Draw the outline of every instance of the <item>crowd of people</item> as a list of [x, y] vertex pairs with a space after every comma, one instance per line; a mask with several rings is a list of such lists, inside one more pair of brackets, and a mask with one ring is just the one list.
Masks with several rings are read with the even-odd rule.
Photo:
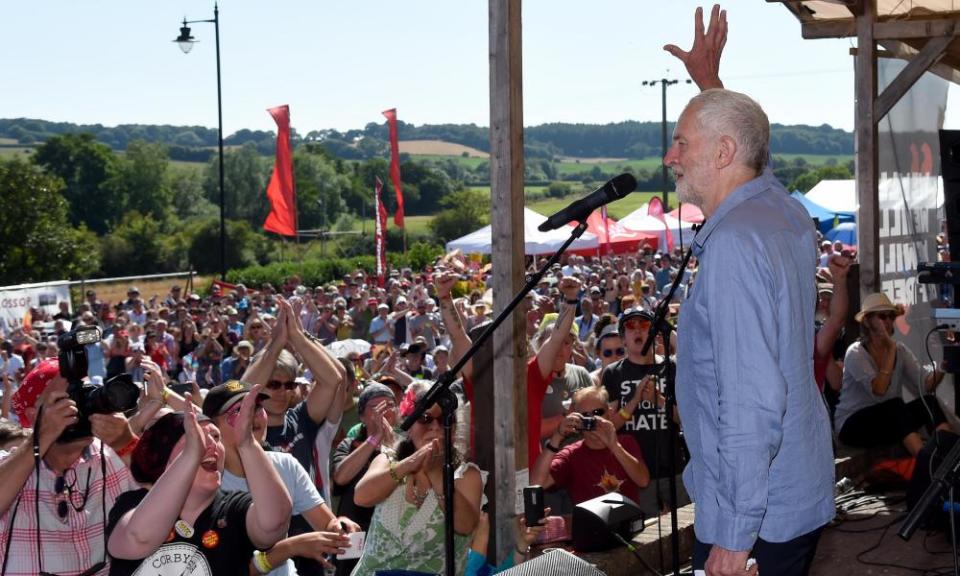
[[[880, 293], [867, 298], [855, 316], [863, 337], [847, 348], [842, 345], [849, 308], [846, 284], [851, 258], [845, 247], [820, 242], [808, 217], [766, 168], [769, 121], [755, 101], [723, 89], [716, 72], [726, 33], [726, 15], [715, 7], [706, 32], [698, 9], [694, 47], [689, 53], [670, 46], [703, 90], [682, 112], [666, 162], [675, 173], [679, 197], [702, 208], [708, 223], [688, 244], [616, 255], [569, 255], [548, 271], [520, 308], [528, 327], [527, 421], [530, 482], [546, 489], [548, 507], [538, 526], [517, 518], [515, 552], [496, 568], [484, 561], [490, 523], [484, 509], [485, 475], [474, 462], [474, 445], [492, 438], [471, 419], [475, 366], [466, 361], [454, 388], [461, 396], [452, 494], [443, 489], [440, 408], [432, 405], [405, 433], [399, 429], [436, 377], [456, 365], [471, 344], [469, 332], [491, 320], [490, 272], [450, 254], [422, 270], [391, 270], [385, 279], [360, 269], [322, 286], [308, 287], [293, 275], [279, 287], [213, 284], [202, 296], [174, 284], [166, 294], [143, 294], [133, 285], [122, 302], [104, 302], [90, 289], [81, 303], [63, 304], [55, 315], [34, 309], [31, 325], [0, 333], [3, 398], [0, 426], [0, 574], [375, 574], [398, 570], [435, 575], [444, 571], [444, 502], [453, 502], [457, 573], [488, 574], [526, 560], [532, 544], [570, 536], [573, 506], [613, 491], [633, 499], [648, 518], [697, 501], [695, 567], [712, 576], [758, 572], [745, 564], [750, 551], [767, 573], [806, 574], [822, 527], [833, 515], [832, 431], [838, 442], [858, 445], [901, 443], [915, 455], [924, 429], [948, 428], [931, 394], [944, 374], [923, 369], [909, 349], [893, 341], [893, 323], [902, 310]], [[681, 324], [678, 333], [647, 344], [660, 307]], [[102, 338], [66, 353], [61, 336], [96, 330]], [[136, 384], [139, 399], [125, 411], [112, 409], [125, 381]], [[919, 400], [904, 404], [903, 387], [917, 389]], [[667, 386], [676, 378], [677, 399]], [[544, 263], [532, 257], [531, 272]], [[34, 328], [51, 323], [49, 334]]]

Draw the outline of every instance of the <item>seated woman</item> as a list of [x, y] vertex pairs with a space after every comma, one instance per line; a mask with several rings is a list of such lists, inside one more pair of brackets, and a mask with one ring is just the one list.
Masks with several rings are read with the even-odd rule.
[[[417, 421], [397, 446], [395, 458], [390, 458], [382, 452], [372, 461], [368, 470], [355, 487], [354, 500], [357, 506], [375, 507], [363, 554], [352, 574], [356, 576], [373, 576], [377, 571], [395, 569], [438, 574], [444, 571], [444, 521], [443, 502], [445, 497], [442, 478], [442, 439], [441, 408], [435, 404]], [[461, 463], [455, 471], [454, 521], [457, 573], [463, 573], [470, 535], [476, 526], [479, 517], [482, 482], [479, 470], [473, 464]], [[417, 381], [409, 386], [400, 405], [400, 417], [406, 417], [411, 414], [417, 401], [429, 388], [429, 382]]]
[[192, 402], [188, 402], [183, 413], [175, 412], [164, 415], [145, 431], [133, 453], [131, 471], [135, 479], [151, 488], [122, 493], [111, 511], [108, 526], [108, 551], [112, 559], [110, 575], [124, 575], [151, 571], [164, 573], [247, 574], [255, 550], [269, 549], [285, 535], [291, 515], [291, 500], [279, 476], [254, 438], [252, 428], [255, 400], [261, 386], [256, 386], [242, 401], [236, 425], [237, 447], [249, 487], [249, 492], [224, 492], [220, 487], [225, 455], [219, 431], [210, 419], [199, 415]]
[[[845, 356], [841, 391], [835, 417], [836, 428], [840, 442], [856, 447], [873, 447], [901, 442], [914, 457], [924, 445], [919, 432], [922, 427], [950, 430], [936, 397], [932, 393], [944, 377], [944, 373], [934, 370], [925, 375], [920, 364], [912, 352], [903, 344], [893, 340], [894, 320], [904, 312], [880, 292], [867, 297], [855, 318], [861, 324], [862, 338], [848, 348]], [[906, 404], [901, 396], [904, 386], [909, 387], [920, 397]]]

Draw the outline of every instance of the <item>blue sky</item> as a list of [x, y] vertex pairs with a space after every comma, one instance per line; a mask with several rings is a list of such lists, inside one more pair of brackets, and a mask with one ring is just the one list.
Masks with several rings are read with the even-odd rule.
[[[379, 111], [396, 106], [401, 120], [412, 123], [489, 123], [488, 4], [485, 0], [324, 1], [292, 0], [225, 0], [220, 3], [224, 130], [275, 128], [265, 108], [289, 103], [294, 127], [302, 133], [321, 128], [349, 129], [384, 120]], [[214, 3], [195, 0], [37, 0], [0, 3], [6, 49], [2, 62], [6, 83], [0, 95], [0, 117], [34, 117], [52, 120], [111, 125], [127, 123], [217, 126], [213, 24], [193, 24], [193, 34], [200, 42], [188, 56], [173, 43], [182, 19], [212, 19]], [[688, 48], [692, 37], [693, 12], [698, 3], [686, 0], [528, 0], [523, 4], [524, 120], [527, 125], [561, 121], [590, 123], [660, 119], [660, 88], [643, 87], [640, 82], [665, 76], [687, 78], [681, 64], [660, 48], [669, 41]], [[750, 94], [760, 102], [773, 122], [853, 127], [853, 66], [850, 40], [802, 40], [798, 21], [780, 4], [756, 1], [728, 1], [730, 32], [721, 73], [728, 87]], [[668, 118], [674, 119], [696, 88], [682, 84], [669, 89]]]

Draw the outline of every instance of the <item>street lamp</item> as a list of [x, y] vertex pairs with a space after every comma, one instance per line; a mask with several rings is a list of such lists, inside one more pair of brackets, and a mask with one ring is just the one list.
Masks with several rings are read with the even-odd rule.
[[[678, 84], [679, 80], [663, 78], [659, 80], [642, 81], [642, 86], [654, 86], [659, 82], [662, 87], [662, 152], [661, 159], [665, 158], [668, 148], [666, 95], [668, 86]], [[662, 171], [663, 195], [663, 199], [664, 211], [669, 211], [667, 175], [667, 167], [665, 163], [661, 162]], [[685, 84], [691, 84], [692, 80], [686, 79]]]
[[224, 208], [225, 204], [224, 183], [224, 157], [222, 107], [219, 30], [218, 6], [215, 2], [214, 11], [214, 18], [210, 20], [199, 20], [189, 21], [184, 18], [183, 25], [180, 29], [180, 35], [174, 40], [185, 54], [189, 53], [196, 41], [191, 34], [191, 30], [188, 24], [201, 23], [213, 23], [215, 27], [215, 36], [217, 83], [218, 124], [219, 172], [219, 198], [220, 220], [219, 251], [219, 264], [221, 281], [225, 281], [226, 263], [225, 238], [225, 219]]

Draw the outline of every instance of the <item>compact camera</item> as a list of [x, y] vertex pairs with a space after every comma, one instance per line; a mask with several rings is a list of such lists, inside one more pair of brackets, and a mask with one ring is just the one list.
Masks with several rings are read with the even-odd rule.
[[597, 421], [595, 416], [581, 416], [582, 427], [582, 431], [592, 431], [596, 429]]

